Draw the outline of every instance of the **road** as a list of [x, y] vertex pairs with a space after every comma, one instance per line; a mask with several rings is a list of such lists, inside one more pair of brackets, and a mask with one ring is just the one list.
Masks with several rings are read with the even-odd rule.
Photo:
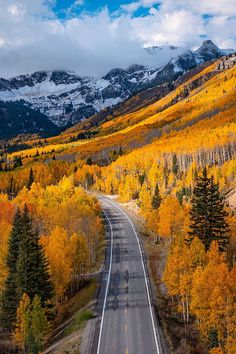
[[105, 270], [103, 274], [101, 290], [98, 302], [100, 317], [94, 339], [92, 354], [164, 354], [160, 337], [159, 330], [151, 303], [151, 299], [148, 276], [139, 241], [133, 222], [126, 213], [118, 204], [106, 197], [99, 197], [106, 219], [108, 232], [110, 236], [105, 265]]

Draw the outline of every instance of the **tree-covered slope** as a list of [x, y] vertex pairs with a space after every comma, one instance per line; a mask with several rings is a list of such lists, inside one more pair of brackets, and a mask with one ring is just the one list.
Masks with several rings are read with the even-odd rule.
[[19, 101], [15, 102], [6, 102], [0, 101], [0, 138], [8, 138], [19, 134], [30, 133], [37, 133], [43, 136], [47, 136], [56, 134], [59, 130], [46, 116], [38, 111], [31, 109]]

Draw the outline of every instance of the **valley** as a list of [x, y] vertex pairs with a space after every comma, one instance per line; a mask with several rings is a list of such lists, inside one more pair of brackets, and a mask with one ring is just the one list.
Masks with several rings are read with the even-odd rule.
[[[14, 342], [22, 352], [28, 352], [37, 344], [37, 352], [55, 353], [59, 350], [63, 353], [157, 353], [190, 354], [194, 353], [234, 354], [236, 349], [235, 326], [235, 292], [236, 216], [235, 211], [236, 169], [236, 55], [233, 50], [221, 50], [208, 40], [198, 50], [188, 51], [172, 59], [162, 68], [149, 69], [136, 65], [126, 70], [115, 69], [98, 81], [65, 72], [42, 72], [0, 81], [0, 110], [4, 124], [1, 131], [0, 190], [0, 285], [3, 320], [1, 327], [0, 345], [4, 347], [5, 353], [14, 353]], [[36, 279], [46, 279], [47, 288], [44, 295], [44, 285]], [[35, 264], [33, 254], [41, 262], [38, 270]], [[25, 318], [29, 318], [28, 326], [23, 329]], [[34, 319], [42, 318], [43, 327]], [[27, 268], [27, 256], [31, 266]]]

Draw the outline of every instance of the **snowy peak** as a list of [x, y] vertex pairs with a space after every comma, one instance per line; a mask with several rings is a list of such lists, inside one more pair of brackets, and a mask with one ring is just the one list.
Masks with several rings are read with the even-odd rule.
[[54, 82], [56, 85], [65, 84], [71, 84], [79, 82], [82, 79], [74, 73], [69, 73], [65, 71], [52, 71], [50, 78], [50, 81]]
[[[126, 69], [115, 68], [110, 71], [103, 77], [99, 79], [87, 77], [82, 77], [73, 72], [63, 71], [58, 70], [54, 71], [38, 71], [31, 75], [23, 75], [8, 79], [0, 79], [0, 101], [7, 102], [14, 102], [21, 101], [29, 108], [39, 111], [50, 119], [55, 124], [60, 127], [71, 125], [96, 113], [107, 107], [116, 105], [139, 92], [149, 88], [176, 80], [180, 75], [206, 61], [212, 60], [224, 55], [234, 52], [234, 50], [223, 50], [218, 48], [212, 41], [208, 40], [203, 42], [202, 46], [198, 49], [194, 51], [189, 50], [178, 55], [181, 49], [173, 46], [167, 46], [173, 55], [171, 60], [161, 68], [156, 66], [152, 68], [135, 64]], [[152, 54], [161, 55], [162, 47], [145, 48]]]
[[169, 52], [173, 52], [174, 53], [180, 49], [179, 47], [172, 45], [168, 45], [164, 46], [157, 46], [145, 47], [145, 49], [148, 53], [152, 55], [159, 54], [165, 51]]
[[229, 54], [235, 52], [235, 50], [231, 49], [221, 49], [216, 46], [211, 40], [205, 40], [200, 48], [193, 52], [197, 61], [200, 62], [202, 62], [215, 59], [220, 57], [221, 56]]

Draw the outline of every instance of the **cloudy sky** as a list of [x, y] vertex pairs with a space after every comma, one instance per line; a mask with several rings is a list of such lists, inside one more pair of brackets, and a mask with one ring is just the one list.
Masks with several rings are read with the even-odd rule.
[[159, 45], [157, 46], [174, 45], [183, 48], [195, 48], [200, 45], [203, 40], [210, 38], [219, 46], [223, 48], [236, 48], [236, 0], [139, 0], [135, 1], [107, 0], [0, 0], [0, 77], [7, 77], [22, 73], [30, 73], [37, 70], [51, 70], [55, 69], [76, 71], [80, 74], [98, 76], [102, 75], [112, 68], [117, 67], [126, 67], [133, 63], [159, 66], [167, 60], [170, 53], [159, 55], [154, 57], [148, 54], [143, 48], [148, 46]]

